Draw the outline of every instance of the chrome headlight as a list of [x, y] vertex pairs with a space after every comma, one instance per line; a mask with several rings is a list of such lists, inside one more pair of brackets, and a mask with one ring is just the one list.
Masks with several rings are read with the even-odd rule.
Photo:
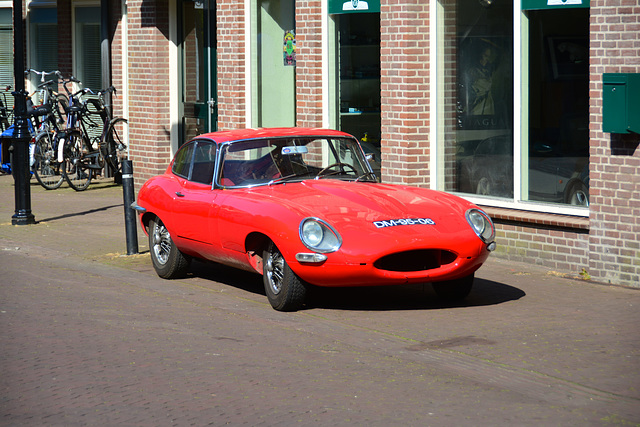
[[302, 242], [307, 248], [320, 253], [328, 253], [337, 251], [340, 247], [342, 242], [340, 235], [327, 223], [317, 218], [306, 218], [300, 223], [299, 232], [300, 238]]
[[473, 208], [475, 209], [469, 209], [465, 214], [467, 220], [473, 230], [484, 243], [488, 244], [492, 243], [495, 237], [495, 230], [493, 222], [487, 214], [481, 210]]

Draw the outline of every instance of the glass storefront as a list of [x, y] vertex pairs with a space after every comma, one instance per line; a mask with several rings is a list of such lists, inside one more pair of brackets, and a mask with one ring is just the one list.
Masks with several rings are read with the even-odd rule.
[[439, 99], [443, 119], [439, 128], [439, 148], [444, 168], [442, 175], [444, 190], [504, 198], [513, 198], [513, 2], [507, 1], [449, 0], [441, 2], [442, 33], [438, 57], [440, 62]]
[[[522, 20], [514, 25], [514, 7], [520, 7], [519, 2], [484, 0], [439, 0], [437, 14], [437, 64], [438, 70], [437, 113], [438, 187], [442, 190], [463, 193], [502, 206], [532, 202], [580, 206], [588, 206], [588, 72], [589, 8], [582, 8], [521, 11]], [[521, 58], [514, 58], [514, 40], [521, 45]], [[517, 80], [521, 82], [519, 96], [514, 99], [514, 84]], [[521, 34], [514, 35], [514, 30], [522, 25]], [[514, 69], [514, 64], [521, 64], [519, 69]], [[520, 105], [513, 105], [516, 98]]]

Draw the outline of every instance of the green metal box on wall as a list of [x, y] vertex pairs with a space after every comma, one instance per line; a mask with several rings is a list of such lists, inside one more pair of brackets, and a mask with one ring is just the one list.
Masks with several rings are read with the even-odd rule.
[[603, 78], [603, 131], [613, 133], [640, 133], [640, 74], [636, 73], [604, 73]]

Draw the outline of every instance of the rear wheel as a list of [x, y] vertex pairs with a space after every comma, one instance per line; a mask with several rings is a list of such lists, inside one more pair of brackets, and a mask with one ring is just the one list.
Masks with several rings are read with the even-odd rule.
[[149, 246], [152, 262], [155, 270], [158, 276], [167, 279], [179, 278], [184, 276], [190, 264], [191, 258], [185, 255], [178, 249], [173, 241], [169, 232], [159, 218], [155, 218], [150, 221], [148, 233], [149, 239]]
[[62, 172], [68, 184], [76, 191], [84, 191], [90, 184], [94, 173], [90, 167], [90, 160], [86, 158], [83, 151], [86, 151], [82, 136], [77, 132], [70, 132], [64, 139], [60, 139], [59, 144], [64, 143], [63, 149], [63, 153], [64, 158], [62, 166]]
[[435, 292], [440, 299], [451, 302], [464, 300], [468, 296], [472, 288], [474, 280], [474, 274], [458, 279], [433, 283], [432, 285]]
[[280, 311], [295, 311], [301, 308], [305, 300], [307, 289], [306, 285], [291, 269], [275, 244], [271, 243], [263, 253], [263, 279], [267, 298], [274, 309]]
[[33, 172], [38, 182], [46, 189], [50, 190], [57, 189], [62, 183], [64, 178], [60, 171], [60, 165], [57, 160], [57, 153], [55, 149], [54, 140], [50, 132], [43, 132], [36, 137], [34, 152], [34, 163], [32, 167]]

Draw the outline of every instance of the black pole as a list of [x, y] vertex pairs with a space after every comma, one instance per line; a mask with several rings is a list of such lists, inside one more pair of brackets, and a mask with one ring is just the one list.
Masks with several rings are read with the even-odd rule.
[[29, 143], [31, 139], [27, 120], [26, 95], [24, 77], [24, 28], [22, 16], [22, 0], [13, 0], [14, 40], [14, 70], [15, 90], [12, 94], [15, 100], [13, 141], [12, 146], [12, 170], [14, 179], [15, 199], [15, 212], [12, 218], [12, 225], [26, 225], [36, 223], [35, 218], [31, 211], [29, 153]]
[[[106, 89], [111, 86], [110, 42], [109, 35], [110, 28], [109, 21], [109, 0], [101, 0], [100, 5], [100, 10], [101, 22], [100, 26], [101, 50], [101, 69], [102, 79], [101, 83], [102, 89]], [[112, 93], [108, 90], [104, 95], [104, 100], [110, 111], [113, 117]], [[115, 175], [116, 171], [112, 170], [109, 164], [105, 164], [105, 177], [114, 177], [116, 181], [120, 178]]]
[[123, 195], [124, 205], [125, 227], [126, 235], [127, 255], [138, 254], [138, 245], [136, 219], [136, 214], [134, 210], [131, 206], [135, 200], [133, 174], [132, 160], [125, 159], [127, 160], [122, 160], [122, 175]]

